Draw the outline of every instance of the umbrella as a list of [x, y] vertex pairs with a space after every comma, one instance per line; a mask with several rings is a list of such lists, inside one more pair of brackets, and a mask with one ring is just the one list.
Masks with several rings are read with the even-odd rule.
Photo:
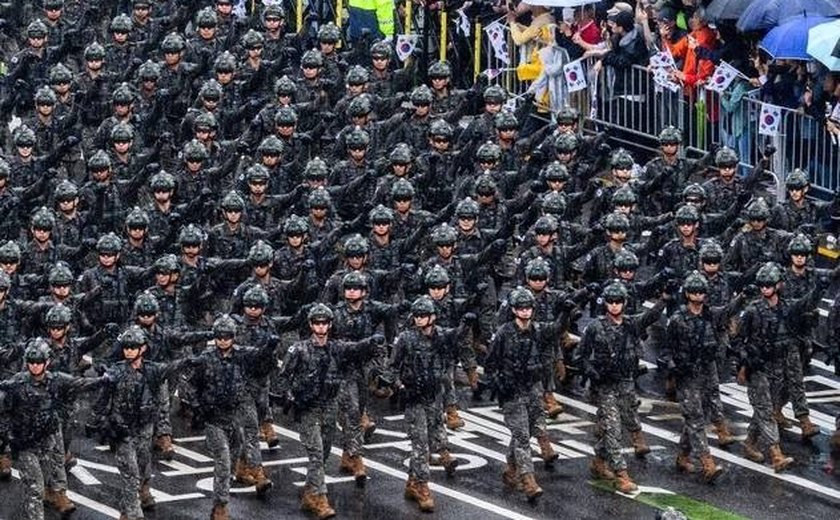
[[831, 18], [819, 17], [799, 17], [790, 20], [770, 30], [758, 46], [776, 59], [808, 60], [812, 59], [807, 52], [809, 41], [809, 30], [813, 27], [830, 22]]
[[807, 53], [832, 71], [840, 71], [840, 52], [838, 52], [838, 46], [840, 46], [840, 20], [836, 20], [831, 22], [818, 25], [811, 28], [808, 33]]
[[794, 16], [829, 17], [840, 15], [840, 2], [836, 0], [757, 0], [749, 5], [739, 18], [737, 24], [737, 28], [742, 31], [751, 31], [769, 29]]
[[601, 0], [524, 0], [524, 2], [530, 5], [546, 6], [551, 7], [577, 7], [589, 4], [597, 3]]
[[711, 20], [737, 20], [750, 4], [757, 0], [714, 0], [706, 9], [706, 15]]

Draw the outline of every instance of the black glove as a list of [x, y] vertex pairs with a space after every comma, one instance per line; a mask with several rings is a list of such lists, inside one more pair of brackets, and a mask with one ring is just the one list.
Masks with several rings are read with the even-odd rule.
[[147, 164], [145, 167], [146, 171], [151, 173], [160, 171], [161, 167], [160, 163], [155, 162], [154, 162]]
[[586, 284], [585, 288], [589, 293], [593, 295], [597, 295], [600, 293], [601, 289], [601, 284], [597, 282], [591, 282], [587, 284]]
[[77, 145], [80, 141], [79, 137], [74, 135], [70, 135], [62, 140], [59, 146], [66, 149]]
[[759, 294], [759, 288], [753, 284], [749, 284], [743, 288], [742, 292], [745, 297], [749, 299], [756, 298]]
[[382, 345], [385, 343], [385, 339], [384, 335], [378, 333], [371, 336], [371, 342], [375, 345]]
[[308, 258], [303, 262], [302, 266], [304, 270], [310, 270], [314, 268], [316, 264], [314, 259]]
[[769, 144], [767, 145], [766, 145], [763, 151], [763, 157], [768, 159], [774, 155], [776, 151], [776, 149], [773, 145]]
[[117, 336], [120, 331], [120, 326], [116, 323], [110, 322], [105, 325], [103, 329], [106, 336], [113, 338]]
[[497, 239], [492, 242], [491, 246], [494, 251], [498, 252], [502, 252], [506, 249], [507, 245], [507, 241], [504, 239]]
[[546, 182], [539, 180], [534, 180], [530, 182], [528, 187], [531, 192], [536, 193], [541, 193], [546, 191]]
[[476, 322], [478, 318], [476, 314], [472, 312], [466, 312], [462, 317], [462, 321], [467, 324]]

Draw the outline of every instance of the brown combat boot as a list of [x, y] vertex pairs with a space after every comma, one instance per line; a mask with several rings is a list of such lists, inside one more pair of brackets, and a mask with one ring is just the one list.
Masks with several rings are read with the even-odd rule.
[[261, 423], [259, 427], [259, 435], [260, 439], [266, 442], [269, 448], [274, 448], [278, 446], [280, 442], [279, 438], [276, 432], [273, 427], [273, 422], [265, 420]]
[[560, 457], [554, 450], [551, 444], [550, 438], [546, 432], [544, 432], [537, 436], [538, 444], [540, 448], [541, 456], [546, 466], [553, 466], [554, 462]]
[[446, 408], [446, 425], [449, 429], [456, 430], [463, 427], [465, 423], [459, 414], [459, 411], [456, 405], [448, 405]]
[[406, 483], [405, 492], [405, 498], [412, 500], [418, 503], [421, 511], [432, 511], [434, 507], [434, 503], [428, 488], [428, 484], [419, 482], [413, 477], [409, 477]]
[[353, 467], [351, 459], [352, 457], [348, 451], [344, 450], [340, 459], [340, 463], [339, 468], [341, 472], [348, 473], [353, 473]]
[[641, 458], [645, 457], [651, 451], [649, 447], [646, 442], [643, 432], [640, 430], [631, 432], [631, 437], [634, 450], [636, 457]]
[[724, 447], [728, 446], [735, 443], [735, 439], [728, 427], [727, 423], [723, 420], [720, 421], [716, 422], [715, 421], [714, 425], [718, 438], [718, 442], [719, 446]]
[[12, 475], [12, 461], [10, 456], [8, 453], [0, 454], [0, 480], [6, 481], [10, 479]]
[[164, 460], [171, 460], [174, 455], [174, 446], [172, 442], [172, 437], [168, 434], [164, 434], [159, 436], [155, 439], [155, 448], [160, 452], [161, 456]]
[[44, 500], [47, 504], [63, 515], [69, 514], [76, 510], [76, 504], [69, 500], [65, 490], [58, 490], [46, 489], [45, 491]]
[[376, 424], [370, 417], [366, 411], [361, 414], [360, 425], [364, 434], [365, 442], [369, 442], [370, 438], [374, 432], [376, 428]]
[[790, 420], [785, 417], [781, 409], [774, 410], [772, 415], [773, 419], [777, 424], [779, 429], [789, 429], [792, 425]]
[[545, 411], [549, 418], [554, 419], [564, 411], [563, 407], [556, 399], [553, 392], [545, 392], [543, 398], [543, 403]]
[[227, 504], [219, 503], [214, 504], [211, 514], [211, 520], [230, 520]]
[[239, 483], [248, 486], [256, 485], [256, 481], [252, 474], [251, 469], [248, 465], [243, 459], [238, 459], [235, 465], [234, 472], [234, 479]]
[[527, 473], [522, 475], [521, 480], [521, 488], [529, 501], [532, 502], [538, 499], [543, 494], [543, 490], [537, 483], [533, 473]]
[[148, 479], [141, 484], [139, 492], [139, 497], [142, 509], [144, 510], [153, 508], [156, 504], [155, 500], [150, 490], [150, 485]]
[[440, 465], [444, 467], [446, 475], [450, 477], [454, 476], [456, 469], [459, 464], [459, 462], [456, 458], [452, 457], [448, 450], [444, 450], [440, 452], [438, 460]]
[[261, 465], [249, 469], [253, 479], [257, 495], [262, 496], [273, 486], [273, 482], [268, 477], [263, 466]]
[[520, 482], [517, 477], [518, 477], [518, 470], [515, 461], [509, 457], [508, 457], [506, 466], [502, 474], [502, 479], [504, 484], [509, 487], [516, 489], [520, 489]]
[[800, 424], [802, 441], [806, 441], [820, 433], [820, 429], [816, 425], [812, 423], [808, 414], [797, 417]]
[[764, 463], [765, 458], [762, 452], [758, 449], [757, 444], [757, 439], [752, 435], [748, 433], [747, 437], [743, 443], [743, 448], [745, 457], [750, 460], [757, 463]]
[[470, 388], [474, 391], [478, 389], [479, 377], [477, 370], [474, 366], [473, 368], [467, 369], [466, 374], [467, 374], [467, 378]]
[[314, 490], [310, 485], [305, 485], [302, 491], [301, 496], [301, 506], [300, 506], [302, 510], [317, 514], [319, 506], [319, 495], [315, 494]]
[[680, 451], [677, 456], [675, 463], [678, 470], [685, 473], [695, 473], [696, 469], [693, 463], [689, 454], [685, 452]]
[[364, 465], [364, 461], [360, 455], [350, 456], [350, 461], [351, 465], [352, 473], [355, 479], [357, 487], [362, 487], [365, 483], [367, 478], [366, 469]]
[[337, 514], [330, 504], [328, 498], [326, 494], [316, 494], [317, 506], [317, 510], [315, 514], [319, 520], [322, 520], [333, 517]]
[[622, 493], [629, 494], [634, 492], [638, 490], [638, 487], [634, 481], [630, 477], [626, 469], [616, 472], [616, 478], [614, 482], [615, 488], [618, 491]]
[[785, 470], [793, 463], [794, 459], [790, 457], [785, 456], [782, 452], [779, 444], [775, 444], [769, 447], [769, 452], [771, 460], [771, 464], [775, 472], [779, 473]]
[[591, 476], [596, 479], [611, 481], [615, 479], [615, 475], [609, 467], [604, 459], [596, 455], [596, 456], [591, 459], [589, 468]]
[[702, 468], [702, 478], [705, 483], [710, 484], [723, 472], [722, 467], [718, 465], [710, 454], [706, 453], [699, 457]]

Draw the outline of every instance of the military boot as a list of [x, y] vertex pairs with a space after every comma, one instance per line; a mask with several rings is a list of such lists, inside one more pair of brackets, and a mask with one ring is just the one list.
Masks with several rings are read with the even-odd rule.
[[754, 435], [748, 433], [747, 437], [743, 443], [743, 448], [745, 457], [750, 460], [757, 463], [764, 463], [765, 458], [762, 452], [758, 449], [757, 444], [757, 440]]
[[323, 520], [334, 517], [336, 514], [335, 510], [330, 505], [328, 498], [326, 494], [316, 494], [317, 504], [317, 510], [315, 514], [319, 520]]
[[405, 498], [412, 500], [418, 503], [421, 511], [433, 511], [434, 503], [428, 488], [428, 484], [419, 482], [413, 477], [409, 477], [405, 489]]
[[478, 389], [479, 380], [479, 376], [476, 368], [471, 368], [466, 371], [468, 383], [472, 391], [474, 391]]
[[681, 450], [678, 454], [675, 462], [678, 470], [689, 474], [694, 473], [696, 469], [693, 463], [689, 454]]
[[636, 457], [642, 458], [649, 454], [651, 450], [647, 444], [643, 432], [640, 430], [631, 432], [631, 437], [634, 450]]
[[454, 476], [456, 469], [459, 464], [459, 460], [452, 456], [448, 450], [444, 450], [440, 452], [440, 456], [438, 460], [440, 465], [444, 467], [447, 476]]
[[539, 498], [543, 494], [543, 490], [537, 483], [533, 473], [527, 473], [521, 476], [521, 488], [529, 501], [532, 502]]
[[711, 454], [706, 453], [699, 457], [702, 468], [702, 478], [705, 483], [712, 483], [723, 471], [721, 466], [717, 465]]
[[156, 504], [155, 500], [150, 490], [150, 485], [148, 480], [145, 480], [141, 485], [139, 492], [139, 497], [141, 505], [141, 508], [145, 510], [153, 508]]
[[630, 477], [627, 470], [621, 470], [616, 473], [616, 478], [614, 482], [615, 488], [618, 491], [622, 493], [629, 494], [634, 492], [638, 490], [638, 487], [634, 481]]
[[674, 402], [677, 400], [676, 395], [676, 379], [672, 376], [667, 376], [665, 383], [665, 395], [667, 400]]
[[341, 472], [348, 473], [353, 473], [352, 456], [348, 451], [344, 450], [340, 459], [340, 463], [339, 468]]
[[448, 429], [456, 430], [463, 427], [465, 423], [459, 414], [459, 411], [456, 405], [448, 405], [446, 408], [446, 425]]
[[367, 478], [366, 469], [364, 465], [364, 461], [360, 455], [355, 455], [350, 457], [350, 461], [351, 465], [352, 473], [355, 479], [357, 487], [362, 487], [365, 483]]
[[12, 461], [10, 456], [8, 453], [0, 454], [0, 480], [9, 480], [12, 475]]
[[256, 482], [251, 472], [251, 469], [248, 465], [243, 459], [238, 459], [235, 465], [234, 472], [234, 479], [239, 483], [244, 485], [249, 486], [255, 485]]
[[543, 404], [545, 411], [549, 418], [554, 419], [563, 412], [563, 407], [557, 401], [555, 397], [553, 392], [545, 392], [543, 398]]
[[540, 448], [541, 456], [546, 466], [553, 466], [555, 461], [560, 457], [554, 450], [551, 444], [550, 438], [545, 431], [537, 436], [538, 444]]
[[164, 460], [172, 460], [174, 453], [174, 448], [171, 435], [167, 434], [159, 435], [155, 440], [155, 448], [160, 452], [161, 456]]
[[59, 490], [45, 489], [44, 502], [63, 515], [69, 514], [76, 510], [76, 506], [66, 495], [66, 490]]
[[227, 504], [219, 503], [214, 504], [211, 514], [211, 520], [230, 520]]
[[596, 479], [607, 480], [611, 481], [615, 479], [615, 475], [609, 467], [604, 459], [596, 455], [596, 456], [591, 459], [589, 468], [591, 476]]
[[785, 470], [793, 463], [794, 459], [790, 457], [784, 456], [778, 443], [770, 446], [769, 451], [772, 466], [775, 472], [779, 473]]
[[312, 513], [317, 514], [318, 510], [319, 502], [319, 495], [316, 494], [311, 486], [305, 485], [303, 488], [301, 495], [301, 509]]
[[775, 409], [773, 412], [773, 419], [777, 424], [779, 429], [789, 429], [792, 425], [790, 420], [785, 417], [781, 409]]
[[362, 413], [360, 421], [360, 425], [363, 431], [364, 436], [364, 440], [366, 443], [369, 442], [376, 428], [376, 423], [371, 419], [366, 411]]
[[270, 421], [264, 421], [260, 424], [259, 431], [260, 439], [265, 441], [270, 449], [278, 446], [280, 442], [279, 438], [276, 432], [273, 427], [273, 423]]
[[735, 439], [728, 427], [728, 426], [725, 420], [721, 420], [714, 423], [715, 428], [718, 438], [718, 442], [719, 446], [724, 447], [728, 446], [735, 443]]
[[820, 433], [820, 429], [814, 424], [810, 421], [809, 415], [805, 414], [798, 417], [797, 418], [800, 424], [801, 432], [801, 437], [803, 441], [806, 441]]
[[263, 466], [261, 465], [249, 469], [253, 479], [257, 495], [260, 496], [264, 495], [273, 485], [272, 481], [268, 477]]
[[78, 462], [76, 457], [69, 451], [64, 454], [64, 460], [65, 470], [68, 471], [78, 464]]
[[516, 489], [520, 489], [520, 483], [518, 479], [518, 471], [516, 463], [512, 458], [508, 457], [506, 466], [502, 474], [502, 479], [504, 484], [509, 487]]

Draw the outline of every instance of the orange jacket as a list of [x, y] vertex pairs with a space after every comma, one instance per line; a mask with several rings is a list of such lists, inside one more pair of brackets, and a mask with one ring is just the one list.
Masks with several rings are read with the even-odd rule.
[[713, 49], [715, 45], [715, 35], [713, 31], [707, 27], [703, 26], [680, 39], [679, 41], [673, 44], [666, 44], [674, 59], [684, 59], [684, 63], [682, 71], [685, 75], [684, 84], [689, 87], [693, 87], [700, 82], [711, 76], [714, 71], [715, 67], [714, 63], [708, 60], [698, 59], [694, 51], [689, 48], [688, 40], [688, 36], [694, 37], [699, 46], [709, 49]]

